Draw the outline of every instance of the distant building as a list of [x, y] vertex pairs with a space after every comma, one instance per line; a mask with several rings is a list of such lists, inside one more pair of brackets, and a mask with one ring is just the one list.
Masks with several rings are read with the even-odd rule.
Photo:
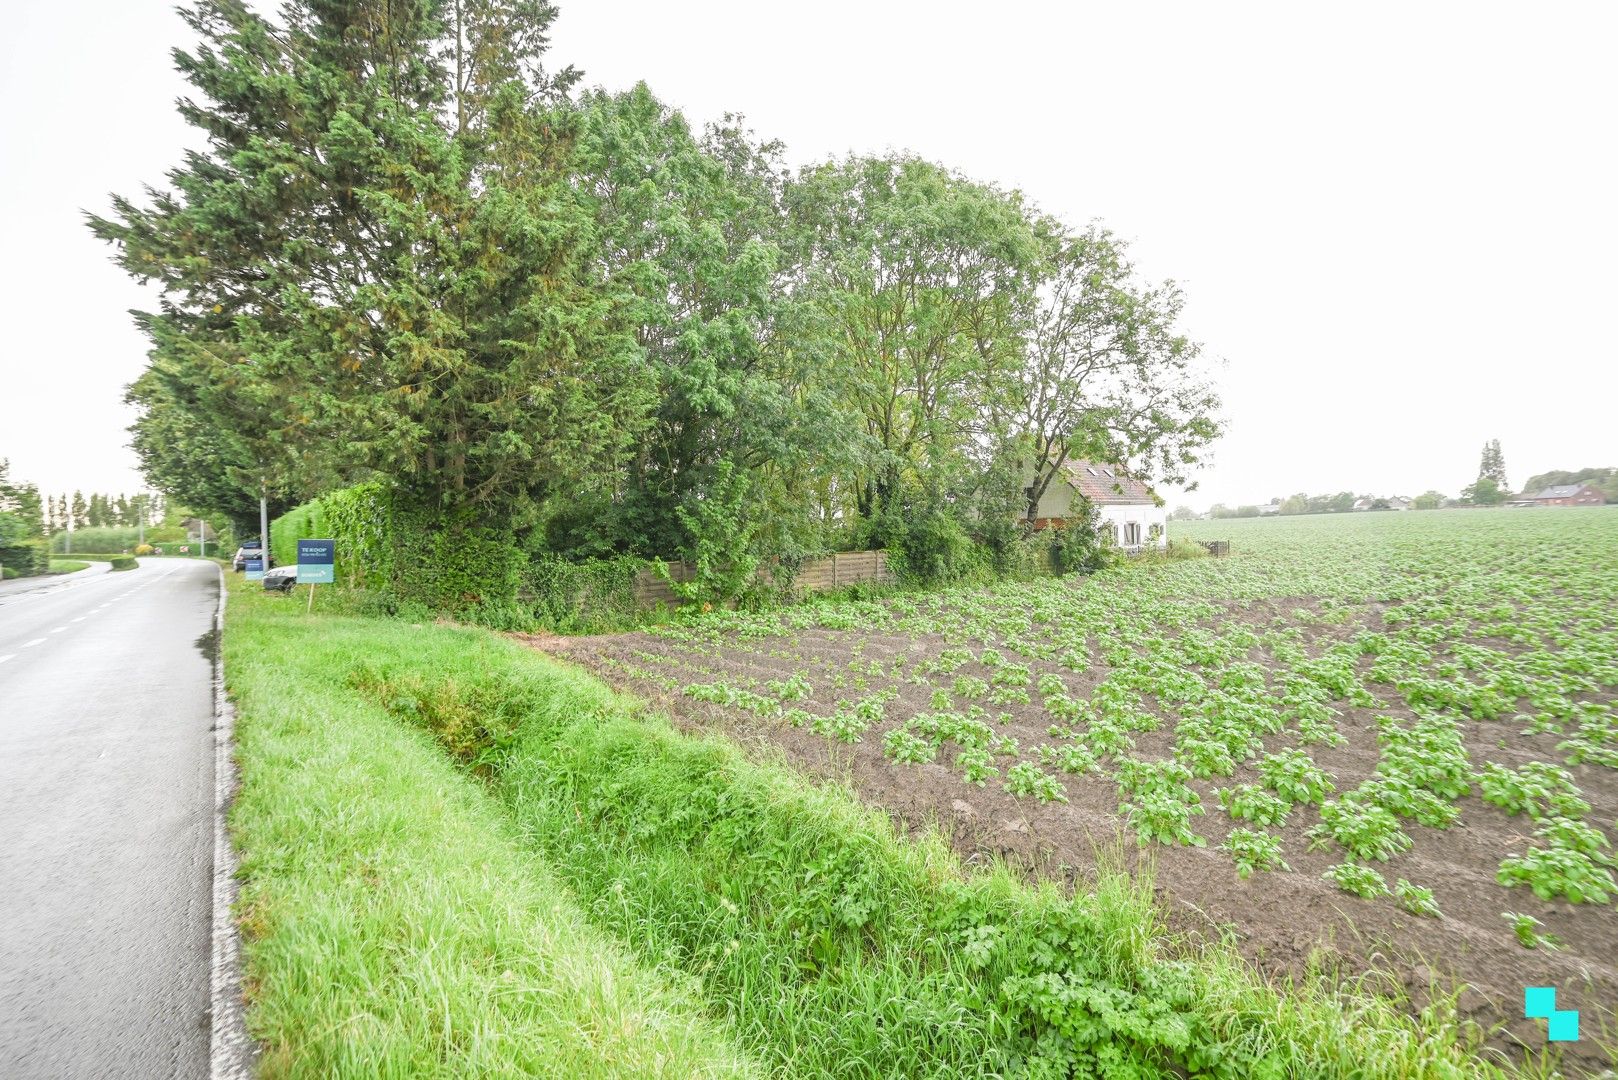
[[1605, 496], [1601, 491], [1588, 484], [1551, 485], [1531, 497], [1534, 506], [1579, 506], [1600, 505], [1605, 502]]
[[1038, 502], [1034, 524], [1036, 530], [1058, 525], [1072, 514], [1076, 496], [1082, 496], [1099, 510], [1099, 529], [1111, 532], [1114, 542], [1125, 551], [1138, 552], [1148, 545], [1160, 548], [1167, 547], [1167, 513], [1146, 483], [1129, 476], [1120, 466], [1086, 461], [1068, 461], [1051, 481]]
[[1386, 510], [1401, 511], [1411, 511], [1414, 507], [1413, 500], [1401, 496], [1379, 497], [1364, 496], [1355, 500], [1352, 509], [1356, 511], [1382, 511]]
[[1279, 515], [1281, 509], [1281, 505], [1278, 501], [1262, 505], [1258, 508], [1260, 516], [1268, 516]]

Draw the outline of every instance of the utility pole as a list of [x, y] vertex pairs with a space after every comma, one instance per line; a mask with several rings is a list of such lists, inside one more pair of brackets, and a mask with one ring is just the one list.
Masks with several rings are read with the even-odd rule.
[[261, 529], [261, 546], [263, 562], [263, 568], [267, 571], [271, 566], [270, 539], [267, 512], [267, 487], [261, 477], [260, 519]]
[[146, 523], [148, 500], [146, 493], [142, 492], [137, 496], [139, 503], [137, 516], [138, 524], [138, 542], [137, 547], [144, 546], [144, 531]]

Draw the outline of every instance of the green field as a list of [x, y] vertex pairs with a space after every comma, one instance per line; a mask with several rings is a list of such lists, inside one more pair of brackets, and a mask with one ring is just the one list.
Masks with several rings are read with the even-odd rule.
[[[303, 611], [300, 603], [237, 587], [226, 625], [246, 788], [232, 820], [243, 854], [252, 1021], [277, 1075], [359, 1075], [382, 1059], [399, 1075], [553, 1074], [541, 1042], [581, 1072], [602, 1029], [620, 1039], [598, 1075], [957, 1076], [961, 1075], [1458, 1076], [1552, 1068], [1541, 1028], [1512, 1015], [1523, 985], [1554, 984], [1584, 1015], [1585, 1038], [1562, 1059], [1573, 1075], [1608, 1063], [1609, 863], [1618, 512], [1458, 513], [1204, 524], [1197, 531], [1233, 540], [1233, 557], [1128, 567], [1094, 576], [750, 614], [718, 613], [655, 631], [572, 643], [571, 656], [667, 707], [679, 726], [576, 668], [488, 632]], [[1277, 926], [1321, 938], [1277, 956]], [[1527, 949], [1504, 913], [1540, 920]]]

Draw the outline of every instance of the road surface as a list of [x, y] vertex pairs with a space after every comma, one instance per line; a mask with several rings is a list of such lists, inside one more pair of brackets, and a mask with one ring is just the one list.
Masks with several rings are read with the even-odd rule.
[[47, 583], [12, 581], [0, 590], [0, 1077], [203, 1077], [207, 1075], [214, 780], [212, 633], [218, 598], [218, 570], [210, 561], [147, 559], [135, 571], [109, 572], [103, 564]]

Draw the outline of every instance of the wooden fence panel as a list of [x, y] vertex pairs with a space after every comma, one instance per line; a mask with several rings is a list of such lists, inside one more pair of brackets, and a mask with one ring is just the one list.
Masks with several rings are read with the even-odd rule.
[[[890, 584], [897, 579], [887, 562], [887, 552], [882, 549], [859, 552], [837, 553], [826, 557], [805, 562], [793, 580], [792, 587], [799, 592], [825, 591], [867, 581]], [[669, 583], [649, 567], [638, 572], [632, 585], [637, 604], [650, 609], [660, 603], [677, 606], [682, 602]], [[670, 577], [677, 582], [690, 581], [696, 574], [695, 565], [682, 561], [668, 562]], [[761, 578], [769, 573], [768, 567], [759, 569]]]

